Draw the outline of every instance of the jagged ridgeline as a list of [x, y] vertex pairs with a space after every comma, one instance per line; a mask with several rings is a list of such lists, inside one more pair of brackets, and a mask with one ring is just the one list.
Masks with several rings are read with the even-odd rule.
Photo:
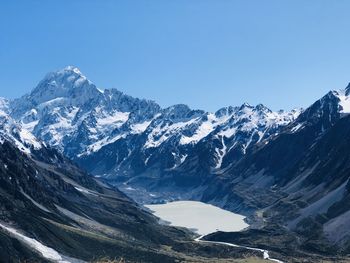
[[[101, 91], [76, 68], [68, 67], [62, 70], [48, 74], [31, 93], [9, 103], [7, 107], [11, 116], [20, 122], [22, 127], [33, 133], [36, 137], [65, 154], [93, 174], [115, 181], [119, 185], [127, 181], [134, 185], [138, 185], [148, 190], [153, 189], [165, 196], [170, 192], [179, 195], [186, 185], [192, 189], [201, 185], [213, 172], [226, 169], [243, 156], [257, 143], [265, 140], [295, 119], [299, 115], [300, 110], [274, 112], [263, 105], [251, 106], [246, 103], [237, 107], [225, 107], [214, 113], [191, 109], [187, 106], [181, 104], [163, 109], [155, 102], [131, 97], [115, 89]], [[135, 197], [141, 202], [148, 197]]]

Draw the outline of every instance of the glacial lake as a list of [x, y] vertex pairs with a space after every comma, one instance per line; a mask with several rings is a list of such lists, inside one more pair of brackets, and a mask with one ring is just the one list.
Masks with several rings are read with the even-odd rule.
[[176, 201], [164, 204], [146, 205], [144, 206], [148, 208], [158, 217], [173, 226], [185, 227], [201, 235], [204, 235], [218, 231], [231, 232], [235, 232], [240, 231], [249, 226], [244, 220], [244, 216], [237, 214], [231, 212], [212, 205], [195, 201]]

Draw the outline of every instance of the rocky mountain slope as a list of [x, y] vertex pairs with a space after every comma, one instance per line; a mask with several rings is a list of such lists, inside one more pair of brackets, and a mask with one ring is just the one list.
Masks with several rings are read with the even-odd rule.
[[[86, 260], [107, 256], [113, 257], [144, 258], [159, 260], [163, 257], [154, 253], [150, 247], [158, 247], [159, 243], [170, 244], [170, 236], [183, 236], [183, 233], [159, 226], [155, 218], [149, 214], [143, 211], [123, 194], [109, 186], [102, 183], [85, 174], [77, 168], [69, 161], [56, 152], [44, 147], [40, 149], [30, 148], [30, 152], [21, 152], [21, 144], [19, 147], [3, 136], [0, 145], [0, 162], [1, 236], [1, 246], [9, 249], [1, 249], [1, 259], [7, 261], [18, 259], [43, 259], [50, 261], [52, 254], [56, 254], [56, 259], [69, 262], [71, 257]], [[44, 248], [34, 242], [39, 242], [56, 251], [56, 253]], [[29, 238], [21, 238], [16, 232]], [[163, 255], [166, 261], [169, 256]]]
[[[276, 231], [288, 230], [298, 235], [294, 242], [295, 247], [320, 254], [335, 253], [350, 253], [350, 238], [349, 225], [350, 215], [349, 196], [350, 190], [349, 186], [350, 170], [349, 164], [350, 130], [350, 112], [348, 107], [350, 86], [344, 90], [331, 91], [304, 111], [296, 120], [284, 128], [279, 135], [275, 136], [265, 143], [259, 145], [223, 175], [214, 179], [209, 185], [205, 192], [204, 200], [210, 201], [217, 200], [230, 200], [223, 205], [232, 210], [254, 211], [257, 222], [265, 222], [258, 227], [278, 226]], [[221, 189], [221, 194], [216, 194], [217, 189]], [[272, 235], [270, 227], [267, 235]]]

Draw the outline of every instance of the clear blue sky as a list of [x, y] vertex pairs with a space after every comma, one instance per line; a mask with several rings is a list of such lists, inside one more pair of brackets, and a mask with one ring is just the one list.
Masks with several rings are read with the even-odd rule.
[[152, 99], [165, 106], [184, 102], [192, 107], [213, 111], [223, 106], [240, 104], [246, 101], [252, 104], [263, 103], [275, 110], [282, 108], [289, 109], [296, 106], [307, 106], [330, 89], [344, 88], [350, 80], [350, 1], [342, 0], [201, 0], [102, 0], [18, 1], [0, 1], [0, 96], [15, 98], [31, 90], [46, 73], [70, 65], [75, 65], [100, 88], [115, 88], [137, 97]]

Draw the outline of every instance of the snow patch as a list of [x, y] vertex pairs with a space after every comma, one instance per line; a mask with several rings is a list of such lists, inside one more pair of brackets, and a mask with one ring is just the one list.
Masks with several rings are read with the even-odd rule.
[[24, 243], [41, 254], [45, 259], [51, 260], [58, 263], [69, 263], [69, 261], [64, 260], [60, 254], [55, 250], [51, 248], [44, 245], [38, 241], [32, 238], [30, 238], [20, 233], [15, 229], [11, 227], [5, 226], [4, 224], [0, 223], [0, 227], [4, 230], [13, 235], [15, 238]]
[[223, 117], [219, 118], [218, 119], [215, 115], [211, 113], [207, 115], [207, 121], [202, 122], [198, 128], [197, 129], [193, 136], [190, 137], [183, 135], [180, 141], [180, 144], [184, 145], [186, 144], [195, 143], [206, 137], [208, 135], [219, 125], [227, 121], [228, 117], [229, 116], [224, 115]]
[[131, 133], [136, 134], [142, 133], [147, 129], [151, 122], [152, 121], [146, 121], [142, 123], [139, 123], [131, 125]]
[[340, 101], [339, 104], [341, 108], [340, 111], [340, 113], [346, 114], [350, 113], [350, 96], [346, 96], [346, 90], [338, 90], [340, 91], [335, 91], [334, 94], [338, 97]]
[[88, 146], [87, 151], [83, 153], [78, 155], [78, 157], [82, 157], [80, 156], [91, 154], [92, 152], [96, 152], [100, 150], [103, 147], [107, 145], [115, 142], [122, 138], [124, 138], [127, 136], [125, 135], [117, 135], [117, 136], [110, 138], [107, 137], [92, 144], [93, 145]]
[[224, 137], [222, 135], [221, 141], [222, 147], [221, 149], [217, 148], [215, 150], [217, 154], [218, 158], [217, 164], [215, 168], [217, 169], [221, 168], [223, 160], [224, 157], [226, 153], [227, 147], [224, 141]]
[[115, 112], [110, 115], [105, 116], [104, 118], [100, 118], [97, 120], [97, 124], [100, 126], [108, 126], [119, 127], [128, 120], [129, 116], [129, 112], [117, 112], [119, 111]]
[[73, 187], [80, 192], [91, 195], [97, 196], [98, 194], [96, 192], [89, 190], [88, 189], [75, 186]]
[[298, 123], [298, 124], [294, 126], [291, 130], [292, 133], [294, 133], [298, 131], [302, 128], [303, 128], [304, 124], [302, 123]]
[[26, 143], [28, 143], [34, 147], [34, 149], [40, 149], [42, 147], [40, 143], [39, 143], [35, 137], [35, 136], [25, 129], [20, 129], [19, 133], [22, 141]]

